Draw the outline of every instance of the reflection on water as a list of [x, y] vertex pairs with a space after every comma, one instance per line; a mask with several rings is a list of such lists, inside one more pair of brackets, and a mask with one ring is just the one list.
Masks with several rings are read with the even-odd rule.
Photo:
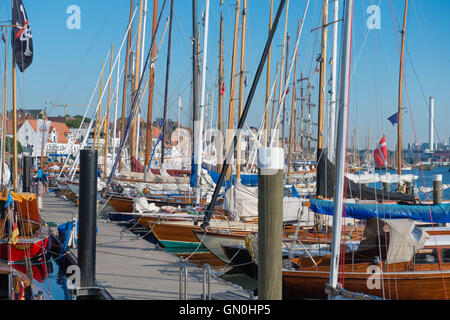
[[65, 255], [60, 256], [60, 255], [47, 254], [37, 259], [33, 259], [28, 263], [22, 262], [11, 265], [16, 269], [26, 274], [32, 274], [34, 280], [38, 282], [41, 287], [49, 292], [55, 300], [73, 300], [67, 288], [66, 277], [65, 271], [69, 264]]

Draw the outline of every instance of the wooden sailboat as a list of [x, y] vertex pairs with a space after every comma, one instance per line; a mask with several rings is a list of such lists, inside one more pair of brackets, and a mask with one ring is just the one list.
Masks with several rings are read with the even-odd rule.
[[[50, 244], [51, 230], [45, 225], [40, 216], [37, 202], [36, 195], [31, 193], [19, 193], [11, 192], [13, 203], [13, 208], [10, 215], [5, 207], [5, 203], [8, 199], [8, 194], [2, 193], [0, 200], [1, 207], [0, 232], [0, 259], [15, 262], [38, 257], [43, 255]], [[18, 233], [17, 242], [10, 244], [14, 225], [11, 221], [16, 222]]]

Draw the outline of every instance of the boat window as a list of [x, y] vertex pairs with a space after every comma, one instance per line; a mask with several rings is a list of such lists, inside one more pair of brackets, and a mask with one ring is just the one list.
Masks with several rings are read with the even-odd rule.
[[438, 258], [436, 249], [432, 249], [434, 250], [422, 250], [416, 253], [414, 257], [414, 260], [416, 264], [429, 264], [434, 263], [438, 261]]
[[445, 263], [450, 263], [450, 249], [442, 249], [442, 261]]
[[422, 236], [422, 231], [419, 227], [415, 226], [414, 227], [412, 231], [411, 231], [410, 235], [412, 238], [414, 240], [418, 242], [419, 242]]

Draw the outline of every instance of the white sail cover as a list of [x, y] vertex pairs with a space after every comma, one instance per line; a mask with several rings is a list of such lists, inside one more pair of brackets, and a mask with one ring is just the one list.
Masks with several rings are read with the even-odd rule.
[[403, 262], [410, 262], [413, 256], [415, 251], [423, 248], [425, 243], [431, 236], [424, 230], [418, 227], [415, 221], [408, 219], [383, 219], [390, 227], [390, 240], [387, 258], [387, 264]]
[[[258, 217], [258, 187], [248, 187], [241, 184], [236, 184], [226, 191], [223, 207], [224, 209], [230, 212], [231, 217], [236, 220], [240, 218]], [[290, 197], [283, 197], [283, 221], [301, 220], [304, 214], [307, 214], [307, 209], [303, 205], [304, 200], [300, 198]]]
[[4, 162], [3, 173], [3, 178], [2, 176], [3, 185], [7, 186], [10, 182], [11, 176], [11, 172], [8, 165], [5, 163]]
[[150, 212], [152, 213], [160, 211], [160, 207], [159, 209], [153, 202], [150, 203], [148, 202], [146, 197], [136, 197], [133, 204], [134, 212], [144, 213], [148, 213]]

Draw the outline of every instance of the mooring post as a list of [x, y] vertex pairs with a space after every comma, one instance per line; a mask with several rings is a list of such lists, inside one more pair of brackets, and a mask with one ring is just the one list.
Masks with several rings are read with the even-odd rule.
[[269, 147], [269, 148], [258, 148], [258, 300], [282, 300], [282, 238], [283, 228], [282, 224], [283, 216], [283, 187], [284, 165], [284, 152], [282, 148]]
[[32, 158], [28, 156], [24, 156], [23, 159], [23, 174], [22, 191], [25, 192], [30, 192], [31, 190], [30, 186], [31, 180], [31, 175], [30, 170], [32, 166]]
[[442, 195], [443, 191], [442, 184], [442, 174], [437, 174], [433, 175], [433, 203], [434, 205], [441, 204], [442, 202]]
[[80, 150], [80, 167], [79, 190], [79, 212], [78, 217], [79, 221], [78, 242], [78, 261], [81, 275], [80, 280], [81, 288], [96, 287], [95, 279], [96, 255], [96, 230], [97, 208], [97, 162], [98, 154], [96, 150], [88, 149]]

